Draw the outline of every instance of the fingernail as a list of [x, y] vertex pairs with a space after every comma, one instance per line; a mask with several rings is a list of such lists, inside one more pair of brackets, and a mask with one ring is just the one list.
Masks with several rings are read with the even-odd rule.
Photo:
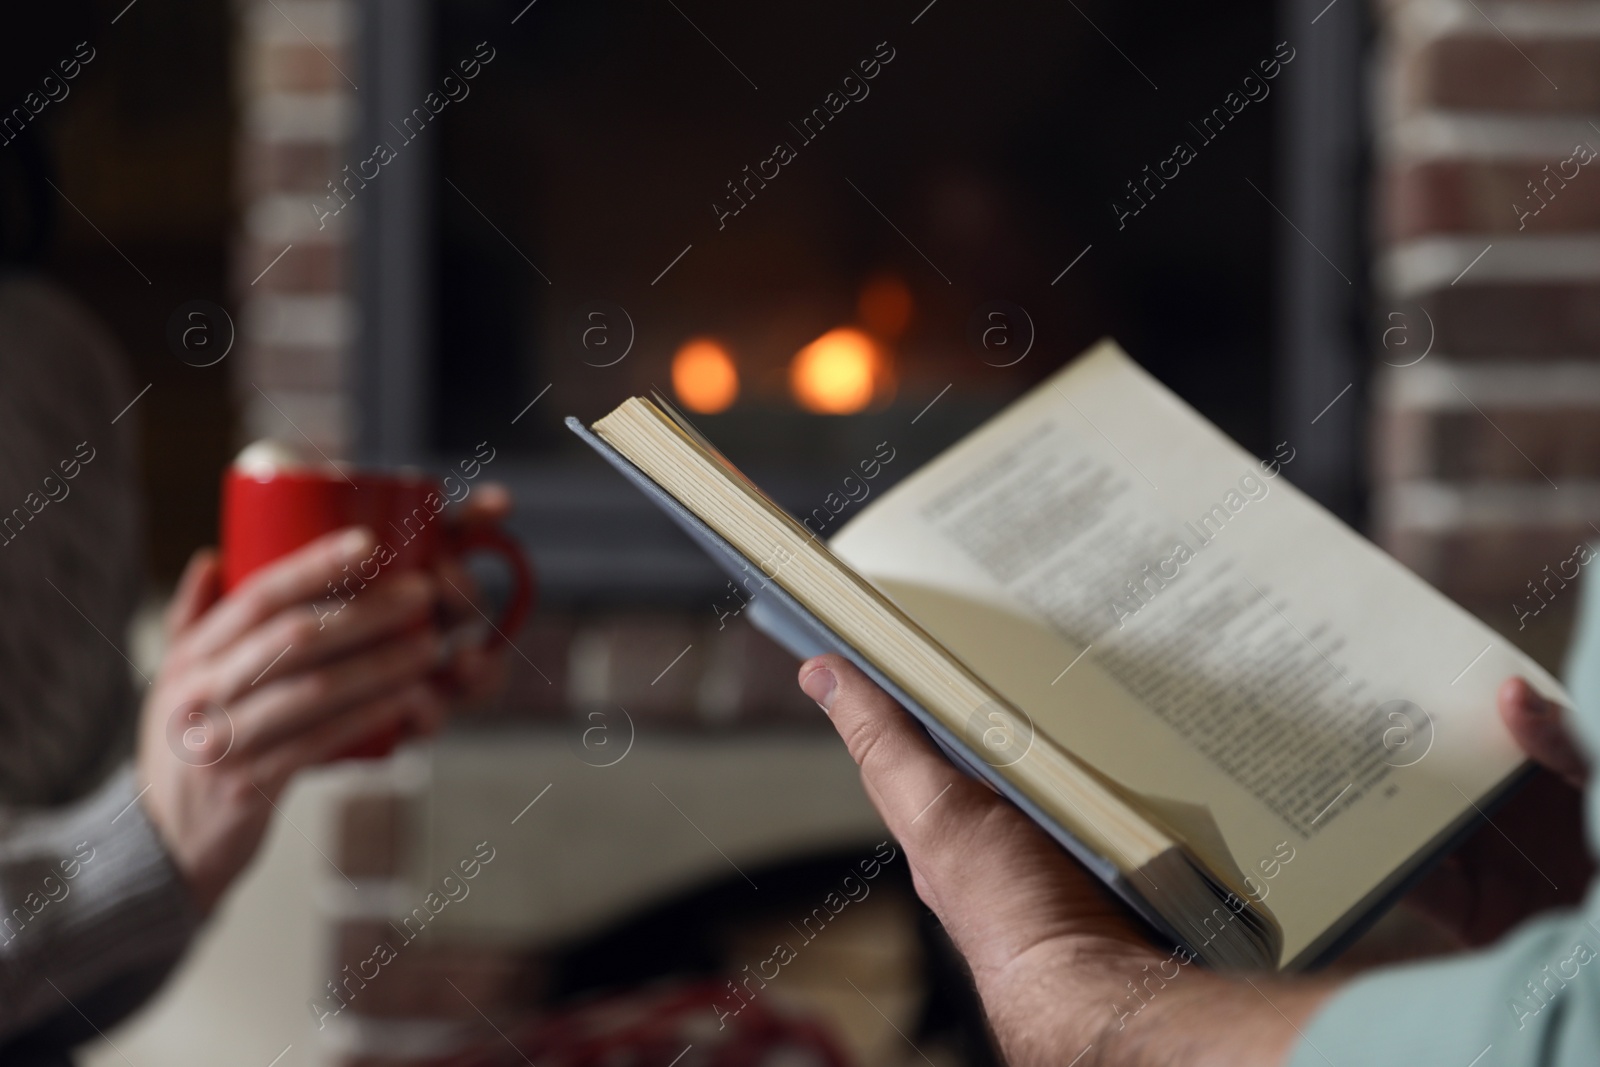
[[801, 682], [802, 691], [826, 711], [831, 711], [831, 705], [837, 686], [837, 681], [832, 671], [824, 667], [819, 667], [807, 675]]
[[370, 529], [363, 527], [358, 527], [349, 531], [341, 537], [338, 543], [338, 548], [341, 554], [352, 555], [365, 552], [373, 540], [373, 535]]

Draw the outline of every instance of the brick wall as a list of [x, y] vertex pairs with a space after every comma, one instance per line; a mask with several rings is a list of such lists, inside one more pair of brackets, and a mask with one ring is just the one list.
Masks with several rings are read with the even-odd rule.
[[1391, 0], [1381, 13], [1377, 124], [1381, 289], [1375, 304], [1380, 332], [1374, 410], [1376, 536], [1405, 562], [1548, 663], [1557, 662], [1570, 624], [1575, 592], [1566, 581], [1577, 542], [1600, 540], [1600, 162], [1581, 162], [1600, 142], [1592, 116], [1600, 113], [1600, 2]]
[[349, 158], [345, 145], [356, 125], [355, 85], [361, 76], [355, 57], [356, 8], [344, 0], [240, 0], [237, 11], [240, 94], [242, 105], [237, 165], [240, 229], [236, 243], [233, 284], [240, 310], [238, 359], [234, 372], [244, 438], [275, 437], [299, 440], [296, 427], [331, 456], [343, 455], [351, 435], [351, 412], [343, 394], [354, 342], [355, 314], [350, 289], [348, 217], [332, 217], [320, 228], [310, 204], [328, 195], [327, 185]]
[[518, 946], [479, 943], [461, 945], [420, 925], [410, 909], [426, 906], [427, 893], [438, 890], [418, 876], [416, 852], [427, 794], [426, 760], [413, 756], [372, 765], [348, 776], [344, 793], [333, 805], [333, 860], [340, 873], [326, 876], [320, 897], [326, 935], [317, 974], [324, 984], [306, 993], [318, 1022], [316, 1061], [339, 1067], [425, 1064], [491, 1034], [479, 1010], [502, 1020], [528, 1012], [539, 987], [539, 960]]

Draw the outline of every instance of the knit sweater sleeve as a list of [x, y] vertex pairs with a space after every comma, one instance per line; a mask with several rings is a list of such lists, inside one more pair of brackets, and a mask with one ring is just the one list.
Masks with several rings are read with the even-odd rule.
[[80, 1012], [80, 1002], [131, 974], [148, 974], [152, 983], [181, 955], [200, 924], [201, 914], [144, 811], [131, 766], [76, 803], [55, 809], [0, 812], [0, 1043], [59, 1014]]

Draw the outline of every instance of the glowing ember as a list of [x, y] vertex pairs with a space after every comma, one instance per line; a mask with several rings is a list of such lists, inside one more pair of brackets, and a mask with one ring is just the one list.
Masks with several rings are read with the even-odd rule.
[[887, 374], [883, 358], [873, 340], [857, 329], [845, 327], [829, 331], [798, 352], [790, 366], [790, 386], [796, 401], [806, 410], [824, 414], [850, 414], [864, 409], [872, 400], [881, 378]]
[[735, 400], [739, 391], [738, 371], [731, 356], [723, 346], [711, 339], [697, 338], [684, 343], [674, 355], [671, 372], [674, 391], [683, 405], [694, 413], [713, 414], [726, 410]]

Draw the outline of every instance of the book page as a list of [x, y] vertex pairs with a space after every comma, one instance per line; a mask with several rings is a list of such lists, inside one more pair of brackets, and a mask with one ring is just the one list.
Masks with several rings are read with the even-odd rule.
[[1245, 453], [1107, 342], [1065, 369], [867, 508], [829, 544], [1059, 744], [1087, 761], [1168, 821], [1214, 870], [1235, 872], [1284, 928], [1284, 964], [1296, 959], [1519, 767], [1522, 759], [1498, 721], [1494, 690], [1507, 675], [1521, 673], [1547, 692], [1560, 693], [1555, 681], [1499, 637], [1296, 491], [1283, 475], [1304, 442], [1286, 441], [1266, 463]]

